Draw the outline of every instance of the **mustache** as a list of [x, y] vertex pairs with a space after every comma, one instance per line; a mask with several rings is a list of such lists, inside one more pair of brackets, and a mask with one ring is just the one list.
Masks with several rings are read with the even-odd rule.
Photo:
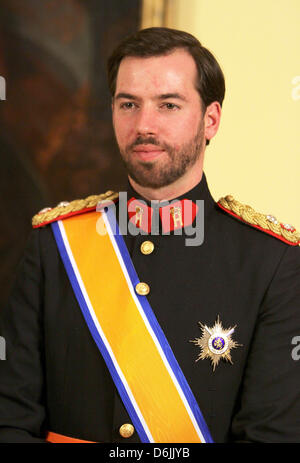
[[156, 146], [160, 146], [160, 143], [153, 137], [138, 137], [129, 147], [129, 149], [133, 149], [136, 146], [140, 145], [151, 144]]

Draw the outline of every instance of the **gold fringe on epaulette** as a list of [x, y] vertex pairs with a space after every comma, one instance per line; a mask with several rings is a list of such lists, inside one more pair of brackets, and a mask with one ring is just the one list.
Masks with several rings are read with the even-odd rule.
[[98, 195], [91, 195], [84, 199], [80, 199], [72, 201], [66, 205], [58, 206], [43, 212], [36, 214], [32, 219], [32, 225], [35, 226], [52, 221], [56, 219], [60, 216], [69, 214], [73, 212], [77, 212], [84, 209], [95, 207], [101, 202], [112, 201], [118, 198], [119, 194], [115, 192], [111, 191], [106, 191], [108, 192]]
[[254, 210], [251, 206], [243, 204], [234, 199], [230, 194], [224, 198], [220, 198], [219, 202], [224, 208], [234, 213], [240, 217], [245, 221], [253, 225], [257, 225], [266, 230], [269, 230], [278, 235], [281, 236], [291, 243], [296, 243], [300, 245], [300, 233], [296, 230], [293, 231], [285, 229], [276, 219], [276, 223], [269, 220], [266, 214], [259, 213]]

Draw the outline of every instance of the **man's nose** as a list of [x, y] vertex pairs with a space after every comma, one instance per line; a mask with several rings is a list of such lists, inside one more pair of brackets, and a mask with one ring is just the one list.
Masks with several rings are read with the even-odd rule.
[[140, 109], [137, 120], [136, 125], [136, 130], [138, 135], [153, 135], [157, 133], [157, 121], [155, 116], [155, 112], [153, 109], [145, 107]]

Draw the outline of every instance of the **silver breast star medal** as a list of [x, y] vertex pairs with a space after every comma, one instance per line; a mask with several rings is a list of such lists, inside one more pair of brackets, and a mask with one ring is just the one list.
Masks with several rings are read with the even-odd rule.
[[231, 349], [242, 345], [238, 343], [232, 339], [232, 335], [236, 327], [236, 325], [227, 329], [224, 329], [218, 315], [217, 320], [213, 326], [209, 327], [199, 322], [200, 327], [202, 332], [202, 336], [194, 340], [190, 341], [197, 345], [202, 349], [196, 361], [207, 358], [210, 359], [213, 367], [213, 372], [215, 369], [221, 359], [228, 361], [232, 364], [231, 354], [230, 353]]

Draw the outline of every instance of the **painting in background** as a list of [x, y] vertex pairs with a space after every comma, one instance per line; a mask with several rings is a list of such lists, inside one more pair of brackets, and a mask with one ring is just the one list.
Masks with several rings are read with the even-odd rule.
[[0, 273], [1, 307], [7, 299], [17, 266], [31, 229], [31, 216], [46, 206], [54, 206], [62, 200], [70, 200], [100, 193], [108, 189], [120, 190], [126, 182], [126, 175], [118, 154], [111, 123], [110, 97], [106, 80], [106, 59], [112, 49], [122, 38], [138, 29], [140, 21], [141, 0], [26, 0], [2, 0], [0, 20], [0, 75], [6, 80], [6, 100], [0, 102], [0, 152], [1, 160], [0, 189], [1, 193], [0, 214], [1, 225], [0, 244]]

